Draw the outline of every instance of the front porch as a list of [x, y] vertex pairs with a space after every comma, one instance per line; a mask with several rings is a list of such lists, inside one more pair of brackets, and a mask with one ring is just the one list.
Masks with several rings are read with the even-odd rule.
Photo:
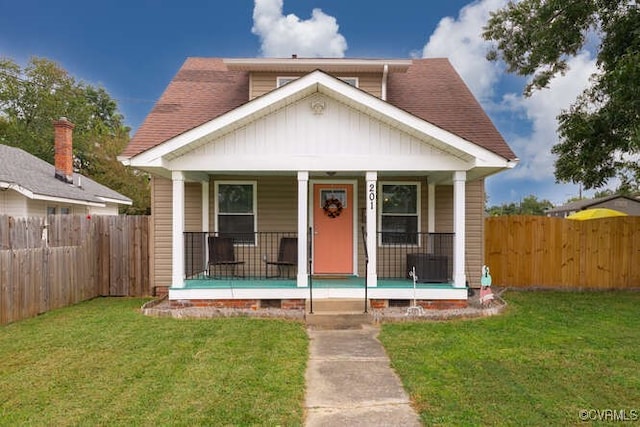
[[[359, 269], [362, 275], [309, 275], [307, 286], [300, 286], [299, 281], [297, 257], [286, 260], [282, 248], [284, 242], [297, 242], [297, 232], [264, 232], [226, 235], [219, 233], [193, 232], [185, 233], [185, 267], [186, 277], [182, 286], [169, 288], [169, 300], [190, 301], [202, 305], [219, 305], [236, 306], [244, 300], [249, 307], [258, 308], [262, 305], [277, 306], [283, 301], [308, 301], [326, 299], [368, 300], [372, 306], [406, 304], [413, 300], [420, 301], [426, 306], [435, 301], [453, 301], [466, 302], [467, 287], [456, 287], [452, 279], [453, 273], [452, 263], [454, 234], [450, 233], [407, 233], [384, 231], [377, 233], [375, 283], [369, 280], [369, 257], [366, 248], [366, 234], [363, 230], [360, 247], [364, 248], [363, 264]], [[309, 271], [313, 271], [313, 240], [311, 230], [308, 235], [306, 252], [309, 260]], [[220, 240], [228, 240], [230, 253], [220, 254], [213, 243]], [[297, 256], [297, 246], [291, 251]]]

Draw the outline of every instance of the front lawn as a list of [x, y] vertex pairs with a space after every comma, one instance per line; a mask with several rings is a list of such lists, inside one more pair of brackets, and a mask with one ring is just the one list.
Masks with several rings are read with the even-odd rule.
[[303, 419], [304, 373], [308, 356], [308, 342], [303, 324], [288, 321], [239, 318], [209, 320], [182, 320], [144, 317], [137, 310], [144, 300], [106, 298], [94, 300], [0, 328], [0, 425], [189, 425], [300, 425]]
[[583, 293], [557, 292], [508, 292], [504, 296], [510, 305], [504, 315], [480, 320], [433, 323], [387, 324], [383, 326], [380, 337], [396, 369], [420, 414], [424, 425], [574, 425], [586, 420], [640, 420], [640, 292], [605, 292]]

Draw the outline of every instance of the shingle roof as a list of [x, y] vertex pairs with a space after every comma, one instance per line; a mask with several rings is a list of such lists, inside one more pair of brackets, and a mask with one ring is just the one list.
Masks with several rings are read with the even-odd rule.
[[[221, 58], [188, 58], [176, 75], [123, 152], [123, 157], [132, 157], [158, 145], [169, 139], [207, 122], [248, 102], [249, 86], [249, 72], [229, 70]], [[413, 61], [406, 72], [390, 73], [388, 83], [388, 102], [416, 116], [510, 160], [517, 158], [447, 59], [420, 59]]]
[[507, 159], [514, 160], [516, 156], [504, 140], [471, 92], [447, 59], [442, 58], [414, 60], [406, 73], [390, 73], [388, 83], [388, 102], [416, 116], [493, 152]]
[[640, 200], [631, 197], [618, 194], [597, 198], [589, 199], [584, 199], [572, 202], [549, 209], [546, 211], [547, 213], [564, 212], [577, 211], [585, 209], [602, 203], [611, 200], [620, 198], [629, 200], [640, 204]]
[[[45, 196], [62, 198], [84, 202], [105, 203], [101, 198], [111, 199], [126, 204], [131, 204], [131, 199], [80, 174], [74, 173], [73, 180], [76, 185], [64, 183], [55, 177], [55, 167], [44, 161], [19, 148], [4, 145], [0, 144], [0, 182], [18, 185], [35, 194]], [[77, 185], [79, 181], [81, 186]]]

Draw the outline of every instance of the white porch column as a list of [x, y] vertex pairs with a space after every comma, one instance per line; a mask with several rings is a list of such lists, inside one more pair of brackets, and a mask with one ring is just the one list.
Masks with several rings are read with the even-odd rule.
[[466, 171], [456, 171], [453, 175], [453, 192], [454, 204], [453, 208], [454, 224], [454, 240], [453, 244], [454, 248], [453, 273], [454, 287], [461, 288], [466, 286], [465, 263], [465, 193]]
[[209, 259], [208, 246], [209, 219], [210, 211], [210, 200], [209, 196], [210, 184], [208, 180], [206, 181], [201, 181], [201, 190], [202, 212], [202, 219], [201, 230], [204, 234], [204, 240], [203, 238], [204, 248], [204, 267], [208, 268], [207, 264]]
[[367, 242], [366, 242], [369, 261], [367, 268], [368, 287], [377, 287], [377, 254], [376, 250], [377, 246], [377, 172], [368, 171], [366, 175], [366, 220]]
[[185, 192], [184, 179], [184, 174], [180, 171], [172, 171], [172, 185], [173, 189], [172, 198], [172, 262], [172, 287], [184, 287], [184, 219], [185, 218], [184, 211], [185, 204], [184, 199]]
[[307, 249], [308, 245], [308, 195], [309, 175], [308, 171], [299, 171], [297, 176], [298, 182], [298, 264], [297, 287], [308, 287], [308, 282], [308, 257]]

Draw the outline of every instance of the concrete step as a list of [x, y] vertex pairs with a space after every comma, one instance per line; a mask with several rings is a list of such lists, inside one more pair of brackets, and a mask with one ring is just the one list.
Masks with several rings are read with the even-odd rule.
[[[313, 299], [313, 311], [318, 314], [327, 312], [334, 313], [348, 313], [355, 314], [364, 312], [365, 304], [364, 299], [343, 299], [334, 298], [330, 299]], [[306, 307], [308, 313], [310, 310], [310, 301], [307, 299]]]
[[364, 299], [335, 299], [321, 299], [313, 300], [313, 314], [309, 313], [310, 309], [310, 303], [307, 299], [306, 316], [306, 322], [308, 327], [314, 329], [324, 329], [328, 330], [335, 329], [361, 329], [363, 324], [371, 324], [371, 319], [369, 314], [364, 313]]
[[363, 325], [371, 324], [371, 319], [369, 315], [364, 313], [337, 313], [325, 312], [321, 314], [306, 314], [306, 326], [312, 329], [329, 330], [362, 329]]

